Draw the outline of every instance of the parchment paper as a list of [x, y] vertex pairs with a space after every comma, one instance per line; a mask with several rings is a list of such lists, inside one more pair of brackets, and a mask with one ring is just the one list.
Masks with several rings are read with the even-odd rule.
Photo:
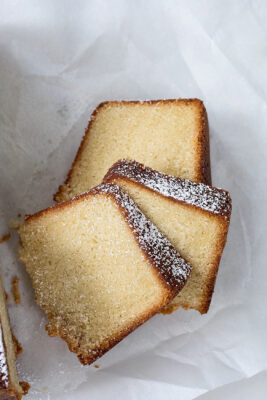
[[29, 381], [32, 387], [26, 399], [95, 399], [207, 400], [212, 399], [267, 399], [266, 297], [267, 285], [266, 217], [267, 83], [267, 1], [219, 1], [186, 1], [154, 0], [136, 1], [2, 0], [0, 6], [0, 168], [1, 217], [0, 236], [8, 231], [8, 222], [19, 214], [32, 213], [52, 204], [52, 195], [63, 181], [75, 154], [91, 112], [100, 101], [111, 99], [153, 99], [187, 97], [198, 97], [204, 100], [209, 115], [213, 183], [230, 191], [233, 201], [233, 213], [227, 245], [224, 252], [210, 311], [203, 317], [196, 311], [179, 310], [171, 315], [157, 315], [123, 341], [97, 362], [100, 368], [82, 367], [63, 341], [57, 338], [49, 338], [44, 328], [46, 320], [41, 310], [35, 305], [31, 285], [23, 265], [17, 262], [17, 232], [13, 230], [11, 239], [0, 245], [0, 265], [6, 289], [10, 294], [11, 278], [16, 274], [20, 277], [21, 304], [16, 307], [11, 299], [9, 305], [12, 326], [24, 349], [18, 360], [19, 379]]

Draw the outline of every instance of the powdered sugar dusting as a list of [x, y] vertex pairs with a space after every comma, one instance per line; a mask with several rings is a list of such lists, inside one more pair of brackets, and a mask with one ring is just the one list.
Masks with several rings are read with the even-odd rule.
[[138, 208], [132, 199], [116, 185], [108, 184], [104, 184], [93, 189], [89, 192], [98, 193], [105, 193], [113, 196], [120, 207], [124, 216], [132, 229], [137, 238], [141, 248], [144, 250], [156, 267], [160, 274], [168, 284], [177, 288], [181, 289], [184, 285], [191, 272], [191, 266], [182, 258], [164, 235], [160, 233], [156, 226], [152, 224]]
[[207, 211], [217, 214], [222, 215], [225, 219], [229, 220], [231, 211], [231, 200], [228, 192], [223, 190], [200, 183], [193, 182], [189, 180], [173, 177], [151, 169], [133, 160], [128, 161], [124, 159], [122, 159], [112, 166], [104, 178], [104, 182], [106, 182], [117, 176], [122, 176], [139, 183], [159, 193], [164, 196], [193, 205]]
[[4, 341], [3, 334], [1, 323], [0, 326], [0, 375], [1, 385], [4, 385], [7, 389], [9, 380], [8, 377], [8, 370], [6, 356], [4, 344], [3, 339]]

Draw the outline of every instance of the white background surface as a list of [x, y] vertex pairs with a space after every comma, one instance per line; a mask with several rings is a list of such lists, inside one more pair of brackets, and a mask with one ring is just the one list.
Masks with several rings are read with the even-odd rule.
[[213, 183], [230, 191], [233, 199], [233, 211], [230, 231], [219, 273], [210, 312], [202, 317], [195, 311], [178, 311], [169, 316], [158, 315], [132, 334], [97, 362], [100, 368], [82, 367], [60, 339], [48, 337], [44, 329], [45, 317], [34, 303], [30, 282], [22, 265], [16, 262], [17, 234], [14, 230], [11, 239], [0, 246], [0, 266], [8, 292], [13, 274], [19, 275], [22, 300], [20, 307], [9, 303], [12, 325], [24, 348], [24, 352], [18, 360], [20, 378], [29, 381], [32, 387], [27, 399], [109, 399], [198, 400], [221, 399], [263, 400], [267, 398], [266, 294], [267, 290], [266, 244], [267, 57], [267, 2], [263, 0], [157, 1], [108, 1], [0, 0], [0, 164], [1, 222], [0, 235], [7, 232], [8, 221], [19, 213], [32, 213], [52, 203], [52, 195], [63, 180], [74, 156], [92, 110], [101, 101], [109, 99], [153, 99], [187, 97], [198, 97], [204, 100], [209, 115]]

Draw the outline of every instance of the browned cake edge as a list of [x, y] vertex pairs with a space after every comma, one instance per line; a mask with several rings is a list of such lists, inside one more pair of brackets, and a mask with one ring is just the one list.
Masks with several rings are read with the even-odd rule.
[[153, 266], [153, 271], [161, 281], [165, 289], [165, 295], [160, 304], [156, 305], [144, 314], [138, 317], [135, 322], [109, 340], [102, 343], [100, 347], [92, 352], [85, 355], [79, 351], [79, 344], [72, 342], [64, 332], [60, 329], [56, 329], [48, 324], [47, 328], [49, 336], [61, 336], [67, 343], [70, 351], [77, 353], [79, 359], [84, 366], [93, 362], [140, 325], [151, 317], [172, 300], [184, 286], [191, 272], [191, 267], [177, 252], [171, 244], [145, 216], [138, 208], [131, 198], [116, 185], [108, 184], [100, 185], [72, 199], [41, 211], [33, 215], [29, 215], [25, 217], [25, 223], [37, 218], [48, 213], [56, 212], [69, 206], [84, 200], [90, 196], [102, 195], [112, 197], [115, 201], [121, 213], [143, 253]]
[[92, 351], [85, 354], [80, 350], [79, 343], [72, 341], [64, 331], [64, 330], [57, 327], [56, 328], [48, 324], [47, 323], [46, 329], [49, 336], [54, 337], [58, 336], [62, 338], [66, 343], [70, 351], [76, 354], [81, 364], [85, 365], [89, 365], [96, 361], [97, 359], [101, 357], [132, 332], [156, 314], [170, 302], [176, 296], [171, 293], [168, 293], [166, 288], [166, 297], [162, 302], [160, 306], [156, 306], [152, 308], [146, 313], [142, 315], [138, 318], [136, 318], [135, 322], [130, 325], [125, 329], [119, 332], [112, 337], [102, 342], [100, 346]]
[[[217, 252], [214, 256], [214, 261], [210, 269], [210, 272], [207, 278], [207, 289], [203, 296], [197, 309], [202, 314], [207, 313], [209, 308], [214, 289], [215, 284], [220, 261], [227, 237], [231, 213], [231, 198], [227, 191], [199, 183], [192, 182], [181, 178], [177, 178], [161, 173], [132, 160], [127, 161], [123, 159], [114, 164], [107, 173], [103, 179], [103, 183], [111, 183], [120, 185], [118, 181], [123, 180], [133, 182], [141, 187], [156, 193], [170, 201], [178, 202], [184, 206], [196, 208], [198, 211], [216, 218], [221, 228], [221, 234], [216, 245]], [[171, 196], [173, 187], [170, 188], [170, 194], [167, 196], [160, 191], [160, 186], [157, 187], [158, 189], [153, 188], [159, 179], [163, 180], [166, 186], [169, 184], [173, 186], [176, 182], [177, 187], [184, 183], [188, 183], [193, 188], [199, 188], [209, 190], [211, 197], [214, 193], [215, 198], [222, 195], [223, 201], [219, 203], [215, 213], [209, 210], [203, 208], [199, 205], [193, 204], [184, 200], [180, 199], [176, 196]], [[180, 307], [186, 309], [191, 308], [186, 304], [180, 303], [180, 305], [169, 304], [162, 312], [169, 313]], [[145, 184], [147, 180], [152, 181], [150, 187]], [[199, 197], [204, 196], [200, 194]], [[145, 175], [145, 181], [143, 178]]]
[[[10, 371], [7, 354], [7, 344], [6, 346], [4, 331], [3, 332], [1, 317], [0, 320], [0, 339], [1, 343], [0, 348], [0, 400], [20, 400], [25, 391], [21, 387], [21, 393], [17, 392], [9, 378], [10, 374], [9, 369]], [[6, 309], [7, 316], [10, 329], [11, 336], [13, 341], [13, 345], [15, 358], [17, 358], [17, 355], [22, 352], [22, 348], [18, 341], [15, 337], [11, 329], [9, 315], [6, 306], [4, 298], [1, 298], [0, 301], [3, 301], [3, 304]], [[2, 288], [3, 293], [5, 293], [4, 291], [1, 276], [0, 279], [0, 284]]]
[[143, 187], [157, 193], [163, 197], [167, 197], [173, 201], [182, 203], [202, 210], [206, 212], [218, 215], [229, 221], [231, 214], [231, 199], [228, 191], [205, 184], [191, 181], [187, 179], [176, 177], [162, 173], [134, 160], [121, 159], [112, 165], [104, 177], [102, 183], [111, 183], [115, 184], [116, 179], [121, 178], [137, 183]]
[[201, 133], [199, 137], [200, 147], [199, 155], [202, 175], [201, 173], [197, 181], [210, 185], [212, 184], [210, 154], [209, 128], [207, 112], [203, 102], [199, 99], [199, 104], [201, 115], [200, 129]]
[[102, 108], [108, 104], [112, 105], [121, 104], [140, 104], [147, 106], [154, 104], [182, 103], [187, 104], [195, 103], [198, 107], [200, 112], [199, 127], [199, 134], [196, 145], [198, 152], [199, 160], [195, 161], [201, 166], [196, 180], [204, 183], [211, 184], [210, 154], [209, 145], [209, 131], [207, 113], [204, 105], [201, 100], [196, 98], [188, 99], [184, 99], [178, 98], [180, 99], [153, 100], [143, 101], [128, 101], [124, 100], [120, 101], [106, 101], [99, 104], [91, 115], [88, 125], [77, 152], [74, 160], [65, 180], [64, 184], [59, 186], [58, 190], [53, 197], [56, 202], [60, 202], [63, 200], [62, 196], [64, 192], [64, 188], [68, 185], [71, 179], [72, 173], [77, 163], [80, 159], [85, 146], [87, 138], [90, 132], [91, 127], [97, 114]]

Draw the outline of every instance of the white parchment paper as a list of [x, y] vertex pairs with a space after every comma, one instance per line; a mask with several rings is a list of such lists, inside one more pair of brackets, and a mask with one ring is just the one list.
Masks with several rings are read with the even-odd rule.
[[198, 97], [204, 100], [209, 115], [213, 183], [230, 191], [233, 201], [233, 210], [231, 226], [218, 277], [210, 312], [202, 317], [198, 312], [180, 310], [168, 316], [158, 315], [137, 330], [97, 362], [100, 368], [82, 367], [62, 340], [48, 337], [44, 328], [47, 319], [34, 302], [30, 281], [23, 266], [17, 262], [17, 232], [13, 230], [11, 240], [0, 245], [0, 265], [6, 289], [10, 293], [11, 278], [16, 274], [20, 277], [21, 305], [15, 306], [11, 299], [9, 306], [12, 325], [25, 350], [18, 360], [19, 379], [28, 380], [32, 386], [27, 399], [95, 399], [207, 400], [212, 399], [267, 399], [267, 350], [266, 341], [267, 319], [266, 303], [267, 283], [266, 255], [267, 101], [267, 4], [265, 0], [209, 0], [162, 1], [76, 0], [1, 0], [0, 11], [0, 236], [8, 231], [8, 222], [19, 214], [31, 213], [52, 204], [52, 195], [63, 181], [75, 154], [91, 112], [100, 101], [111, 99], [153, 99], [187, 97]]

